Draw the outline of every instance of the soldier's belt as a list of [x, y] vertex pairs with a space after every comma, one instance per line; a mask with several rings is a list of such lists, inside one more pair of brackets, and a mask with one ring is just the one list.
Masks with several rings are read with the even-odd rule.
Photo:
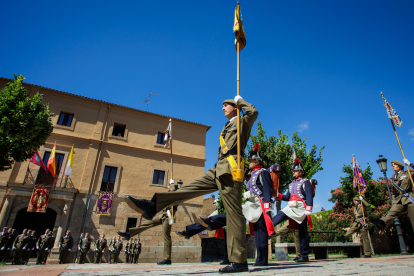
[[[237, 155], [237, 149], [234, 149], [230, 150], [225, 153], [221, 152], [220, 155], [220, 160], [229, 156], [230, 155]], [[244, 152], [241, 152], [240, 156], [241, 154], [241, 157], [245, 158], [244, 157]]]

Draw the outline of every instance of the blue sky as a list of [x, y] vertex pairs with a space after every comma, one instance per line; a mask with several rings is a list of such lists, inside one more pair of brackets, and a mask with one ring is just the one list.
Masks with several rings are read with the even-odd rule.
[[[363, 170], [370, 162], [376, 179], [381, 174], [375, 161], [380, 153], [390, 160], [403, 159], [381, 100], [380, 90], [402, 117], [403, 124], [398, 133], [407, 158], [414, 162], [414, 122], [412, 118], [414, 78], [414, 32], [414, 1], [240, 1], [248, 45], [241, 53], [241, 95], [259, 109], [259, 119], [269, 135], [276, 135], [278, 128], [290, 136], [296, 130], [310, 145], [325, 146], [323, 166], [324, 170], [314, 176], [319, 182], [314, 209], [330, 209], [334, 204], [329, 202], [330, 190], [338, 187], [343, 164], [349, 164], [354, 153]], [[13, 73], [19, 73], [27, 77], [27, 82], [145, 110], [146, 106], [142, 102], [150, 92], [161, 95], [151, 98], [149, 111], [210, 125], [212, 129], [207, 133], [206, 152], [206, 169], [211, 168], [217, 159], [218, 134], [226, 121], [221, 110], [221, 101], [236, 95], [236, 54], [232, 29], [236, 1], [75, 1], [54, 3], [47, 1], [3, 1], [0, 10], [0, 23], [2, 30], [0, 49], [0, 76], [11, 78]]]

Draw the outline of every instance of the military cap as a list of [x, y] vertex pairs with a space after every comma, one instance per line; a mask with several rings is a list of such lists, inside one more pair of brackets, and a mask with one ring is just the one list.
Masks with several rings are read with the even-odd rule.
[[4, 227], [3, 230], [8, 230], [8, 227]]
[[48, 231], [52, 231], [50, 229], [46, 229]]
[[360, 201], [361, 201], [359, 197], [355, 196], [353, 199], [353, 200]]
[[71, 233], [70, 229], [69, 231], [68, 229], [67, 232]]
[[228, 99], [224, 101], [223, 100], [223, 105], [226, 103], [230, 104], [235, 105], [235, 103], [233, 99]]
[[393, 160], [392, 162], [391, 160], [391, 165], [393, 163], [400, 166], [400, 167], [404, 168], [404, 166], [401, 162], [397, 160]]

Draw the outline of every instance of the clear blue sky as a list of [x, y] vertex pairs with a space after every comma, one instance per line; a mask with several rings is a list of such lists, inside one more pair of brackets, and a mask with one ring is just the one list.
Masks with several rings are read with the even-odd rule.
[[[338, 187], [343, 164], [350, 164], [353, 152], [363, 170], [369, 162], [377, 179], [381, 174], [375, 161], [380, 153], [390, 160], [403, 160], [380, 96], [381, 90], [403, 119], [403, 125], [398, 131], [406, 156], [414, 163], [414, 121], [413, 116], [414, 96], [414, 1], [241, 1], [241, 5], [248, 45], [241, 53], [241, 95], [258, 108], [260, 120], [269, 135], [276, 135], [278, 128], [290, 136], [294, 131], [300, 131], [300, 137], [308, 137], [308, 145], [327, 146], [323, 153], [323, 170], [314, 176], [319, 182], [314, 209], [330, 209], [333, 204], [328, 201], [330, 190]], [[146, 109], [142, 102], [150, 92], [160, 94], [151, 99], [149, 111], [210, 125], [212, 129], [207, 133], [206, 152], [206, 170], [216, 162], [219, 132], [226, 121], [221, 110], [221, 101], [236, 95], [236, 55], [232, 30], [236, 1], [68, 1], [56, 3], [48, 1], [3, 1], [0, 10], [0, 23], [2, 30], [0, 49], [0, 76], [11, 78], [13, 73], [20, 73], [27, 78], [27, 82], [136, 108]]]

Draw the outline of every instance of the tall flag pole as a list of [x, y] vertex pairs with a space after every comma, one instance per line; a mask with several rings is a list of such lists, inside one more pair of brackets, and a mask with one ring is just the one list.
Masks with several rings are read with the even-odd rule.
[[[387, 111], [388, 117], [390, 120], [395, 134], [403, 157], [405, 160], [405, 157], [399, 138], [395, 128], [394, 124], [398, 126], [399, 127], [401, 127], [402, 123], [402, 121], [396, 110], [392, 108], [392, 106], [388, 103], [383, 94], [381, 90], [382, 99], [383, 97], [384, 107], [385, 107]], [[406, 163], [407, 170], [410, 177], [412, 183], [414, 183], [411, 174], [411, 172], [408, 165]]]
[[48, 161], [47, 165], [47, 169], [49, 170], [53, 177], [55, 177], [56, 169], [55, 160], [56, 144], [56, 140], [53, 147], [53, 148]]
[[[353, 185], [355, 189], [357, 187], [359, 195], [361, 198], [363, 194], [364, 195], [366, 188], [365, 180], [364, 180], [355, 157], [353, 153], [352, 161], [353, 169]], [[362, 209], [364, 226], [368, 224], [366, 224], [366, 219], [364, 214], [364, 210], [362, 200], [361, 203], [360, 202]]]
[[[170, 152], [171, 166], [171, 170], [170, 179], [173, 179], [173, 164], [172, 145], [172, 120], [170, 117], [169, 122], [169, 124], [165, 132], [164, 141], [166, 142], [164, 146], [165, 148], [169, 142], [170, 147]], [[174, 220], [174, 209], [172, 205], [171, 209], [172, 217], [172, 223]], [[171, 223], [170, 224], [171, 226]]]
[[[235, 16], [234, 20], [233, 33], [235, 36], [235, 42], [237, 54], [237, 95], [240, 95], [240, 51], [245, 47], [246, 43], [246, 38], [243, 25], [242, 23], [243, 21], [240, 10], [240, 5], [238, 1], [235, 10]], [[237, 179], [243, 179], [244, 172], [241, 168], [241, 156], [240, 133], [240, 109], [237, 109], [237, 166]]]

